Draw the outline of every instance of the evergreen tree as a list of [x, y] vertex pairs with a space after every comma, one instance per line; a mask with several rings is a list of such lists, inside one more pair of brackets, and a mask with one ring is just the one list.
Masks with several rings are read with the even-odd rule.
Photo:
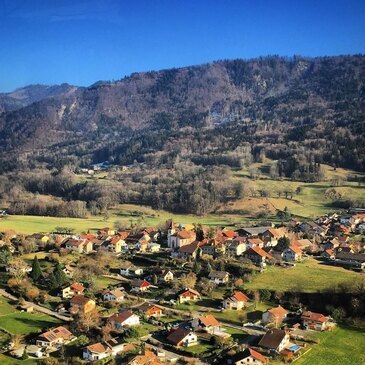
[[152, 279], [152, 283], [153, 285], [157, 285], [158, 281], [158, 278], [156, 274], [153, 274]]
[[43, 277], [42, 269], [41, 269], [37, 256], [35, 256], [32, 265], [32, 269], [31, 274], [30, 274], [34, 282], [36, 282]]
[[195, 261], [193, 267], [193, 272], [198, 275], [200, 273], [201, 269], [201, 264], [197, 261]]
[[56, 289], [63, 286], [64, 285], [69, 283], [69, 280], [66, 275], [63, 271], [61, 265], [59, 264], [57, 264], [53, 272], [50, 276], [50, 288], [52, 289]]

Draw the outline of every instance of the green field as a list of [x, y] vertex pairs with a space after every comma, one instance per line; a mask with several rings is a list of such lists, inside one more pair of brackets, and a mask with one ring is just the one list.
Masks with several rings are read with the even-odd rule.
[[345, 327], [337, 327], [334, 331], [330, 332], [319, 333], [315, 335], [321, 343], [312, 347], [313, 348], [295, 363], [299, 365], [358, 365], [365, 364], [365, 329], [362, 330]]
[[[346, 181], [354, 176], [364, 177], [364, 174], [349, 170], [339, 168], [335, 172], [330, 166], [322, 165], [324, 172], [324, 177], [323, 181], [314, 183], [294, 182], [288, 179], [280, 180], [274, 180], [270, 178], [268, 172], [273, 161], [266, 161], [268, 162], [254, 164], [248, 168], [233, 171], [233, 179], [237, 181], [245, 177], [249, 186], [257, 191], [262, 190], [267, 190], [270, 194], [268, 198], [256, 198], [262, 201], [267, 201], [270, 209], [274, 208], [282, 210], [286, 207], [294, 214], [303, 217], [312, 217], [327, 213], [336, 209], [330, 205], [331, 202], [325, 198], [325, 191], [331, 187], [331, 182], [334, 178], [338, 178], [342, 180], [339, 187], [334, 188], [343, 195], [343, 199], [355, 199], [365, 202], [365, 187], [359, 186], [355, 181]], [[283, 196], [279, 197], [277, 193], [285, 188], [288, 188], [294, 191], [299, 187], [301, 189], [300, 193], [293, 196], [293, 199], [285, 199]], [[252, 211], [252, 205], [247, 197], [235, 203], [234, 207], [239, 210]], [[249, 170], [254, 167], [260, 171], [260, 176], [258, 180], [246, 179], [250, 176]]]
[[0, 354], [0, 361], [1, 365], [36, 365], [38, 361], [30, 359], [26, 360], [17, 360], [11, 357], [7, 356], [3, 354]]
[[[156, 226], [166, 222], [166, 220], [172, 218], [175, 222], [186, 223], [199, 223], [216, 226], [221, 225], [227, 225], [232, 223], [232, 219], [241, 219], [237, 216], [211, 214], [203, 217], [194, 215], [184, 215], [174, 214], [163, 211], [156, 211], [147, 207], [132, 205], [121, 205], [120, 208], [112, 210], [110, 218], [107, 220], [100, 216], [92, 216], [88, 218], [67, 218], [35, 216], [26, 216], [22, 215], [16, 216], [10, 216], [0, 219], [0, 231], [8, 230], [12, 229], [18, 233], [22, 233], [26, 234], [38, 232], [42, 232], [46, 233], [54, 231], [55, 227], [69, 227], [74, 229], [76, 233], [94, 231], [107, 226], [113, 227], [115, 222], [121, 222], [127, 226], [131, 225], [131, 221], [136, 222], [140, 220], [143, 225], [152, 226]], [[242, 217], [241, 222], [245, 221]]]
[[295, 267], [285, 268], [277, 266], [268, 266], [264, 273], [257, 275], [249, 282], [244, 284], [246, 289], [267, 289], [277, 291], [315, 292], [319, 290], [323, 290], [329, 288], [333, 289], [340, 284], [352, 282], [359, 278], [365, 278], [364, 274], [354, 272], [340, 267], [328, 266], [313, 258], [309, 258], [301, 263], [297, 263]]
[[0, 328], [9, 333], [17, 335], [23, 335], [31, 333], [36, 333], [53, 326], [59, 323], [59, 321], [47, 315], [38, 313], [31, 313], [21, 312], [15, 309], [13, 306], [9, 304], [5, 298], [0, 297]]

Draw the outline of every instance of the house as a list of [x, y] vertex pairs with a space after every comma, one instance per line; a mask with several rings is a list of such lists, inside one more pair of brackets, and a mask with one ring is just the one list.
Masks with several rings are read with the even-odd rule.
[[40, 242], [45, 245], [49, 240], [51, 238], [47, 235], [40, 233], [35, 233], [31, 235], [28, 237], [34, 239], [39, 242]]
[[158, 274], [157, 275], [159, 279], [160, 280], [164, 282], [169, 282], [173, 281], [174, 277], [174, 275], [172, 271], [168, 270], [163, 270]]
[[313, 249], [315, 245], [308, 239], [300, 239], [298, 240], [293, 240], [292, 245], [298, 247], [302, 249], [302, 250]]
[[271, 260], [272, 258], [272, 256], [266, 252], [261, 248], [257, 246], [250, 248], [245, 254], [245, 256], [257, 265], [262, 265], [262, 266], [266, 264], [266, 260]]
[[361, 269], [365, 269], [365, 254], [356, 254], [348, 252], [345, 252], [341, 251], [336, 254], [336, 262], [346, 265], [348, 265]]
[[168, 247], [174, 250], [186, 245], [190, 244], [196, 240], [196, 234], [194, 231], [190, 230], [185, 230], [175, 231], [175, 229], [173, 225], [168, 231]]
[[260, 238], [262, 237], [264, 233], [268, 231], [268, 230], [273, 227], [267, 226], [258, 226], [260, 227], [255, 227], [241, 228], [237, 230], [237, 231], [240, 236], [249, 237], [256, 238], [254, 237]]
[[143, 269], [140, 268], [133, 265], [131, 262], [126, 261], [121, 263], [120, 272], [121, 275], [130, 277], [131, 276], [141, 276], [143, 273]]
[[90, 345], [83, 349], [83, 359], [87, 361], [95, 361], [103, 359], [110, 356], [115, 356], [119, 353], [134, 350], [134, 346], [130, 344], [124, 343], [121, 338], [116, 337], [111, 339], [107, 341], [97, 343]]
[[99, 232], [100, 235], [105, 235], [109, 236], [114, 235], [116, 234], [116, 230], [112, 228], [108, 227], [106, 227], [99, 230]]
[[68, 286], [61, 290], [61, 295], [63, 299], [68, 299], [73, 297], [76, 295], [82, 295], [85, 289], [82, 283], [74, 283], [69, 286]]
[[285, 249], [282, 253], [282, 256], [285, 261], [301, 261], [303, 252], [302, 251], [298, 246], [289, 246], [289, 247]]
[[147, 317], [159, 317], [163, 316], [163, 309], [160, 307], [156, 305], [145, 302], [137, 308], [139, 312], [141, 312]]
[[42, 347], [53, 347], [59, 345], [67, 344], [75, 338], [74, 336], [69, 330], [62, 326], [58, 326], [60, 327], [55, 328], [43, 333], [37, 337], [36, 341], [36, 345]]
[[195, 290], [194, 289], [186, 288], [182, 293], [178, 295], [179, 301], [181, 303], [183, 303], [191, 301], [195, 301], [201, 298], [200, 294]]
[[278, 307], [272, 308], [268, 310], [262, 314], [262, 322], [266, 324], [272, 323], [279, 324], [285, 319], [288, 313], [288, 311], [279, 305]]
[[229, 309], [240, 310], [245, 307], [249, 304], [249, 299], [245, 294], [240, 291], [234, 291], [231, 295], [223, 300], [223, 308], [225, 309]]
[[[149, 240], [142, 238], [136, 243], [135, 248], [137, 251], [142, 252], [146, 252], [148, 248], [149, 242]], [[150, 240], [149, 236], [148, 237]]]
[[221, 323], [217, 321], [217, 320], [214, 316], [207, 314], [209, 315], [200, 315], [199, 317], [192, 320], [192, 325], [193, 329], [200, 328], [204, 331], [211, 334], [216, 334], [221, 333]]
[[103, 300], [106, 301], [112, 301], [121, 302], [124, 300], [125, 296], [124, 288], [118, 288], [110, 290], [103, 295]]
[[122, 248], [127, 246], [126, 242], [118, 235], [115, 235], [110, 238], [104, 241], [102, 245], [102, 247], [107, 249], [110, 252], [116, 253], [120, 253], [122, 250]]
[[155, 242], [149, 242], [148, 244], [147, 251], [154, 253], [159, 252], [160, 252], [161, 248], [161, 245]]
[[263, 355], [251, 348], [247, 348], [242, 352], [240, 352], [233, 356], [233, 357], [230, 362], [231, 364], [238, 365], [253, 365], [251, 364], [260, 365], [264, 365], [268, 364], [268, 361]]
[[177, 347], [186, 347], [190, 346], [195, 345], [198, 343], [197, 336], [191, 329], [182, 327], [172, 328], [171, 330], [167, 337], [167, 340], [171, 343]]
[[75, 266], [67, 265], [66, 264], [62, 271], [66, 274], [67, 277], [72, 278], [74, 272], [76, 268]]
[[127, 327], [135, 326], [140, 324], [140, 320], [138, 315], [134, 314], [131, 310], [125, 310], [121, 312], [116, 314], [111, 315], [107, 320], [107, 322], [111, 324], [116, 330], [121, 330]]
[[230, 230], [224, 229], [219, 233], [223, 234], [221, 235], [227, 238], [232, 239], [233, 239], [238, 236], [238, 233], [233, 230]]
[[266, 333], [262, 338], [259, 343], [258, 346], [271, 351], [274, 352], [279, 353], [289, 344], [290, 338], [289, 334], [284, 330], [273, 328], [266, 332]]
[[136, 292], [144, 292], [148, 290], [150, 288], [151, 284], [147, 281], [146, 280], [134, 279], [131, 283], [131, 291]]
[[209, 279], [215, 283], [218, 284], [224, 284], [228, 283], [229, 279], [229, 273], [224, 271], [211, 271], [209, 274]]
[[322, 252], [321, 256], [329, 260], [334, 260], [335, 258], [335, 254], [333, 249], [327, 249]]
[[233, 257], [240, 256], [245, 252], [247, 247], [245, 242], [245, 238], [241, 237], [236, 237], [235, 240], [229, 241], [227, 241], [226, 248], [226, 254], [229, 256]]
[[126, 364], [128, 365], [164, 365], [165, 363], [166, 362], [161, 362], [159, 358], [155, 353], [151, 351], [146, 349], [144, 353], [145, 354], [138, 355], [134, 357], [131, 361]]
[[79, 312], [81, 312], [85, 314], [90, 312], [96, 308], [96, 304], [95, 301], [82, 295], [75, 295], [70, 301], [70, 310], [69, 308], [70, 313], [75, 314]]
[[197, 257], [199, 248], [199, 242], [197, 241], [195, 241], [191, 243], [180, 247], [177, 251], [178, 252], [171, 254], [174, 256], [176, 256], [180, 258], [185, 258], [185, 259], [189, 258], [193, 258], [194, 259]]
[[69, 238], [64, 242], [66, 250], [74, 251], [80, 253], [89, 253], [93, 250], [93, 246], [92, 242], [86, 239], [74, 238]]
[[247, 238], [246, 241], [247, 246], [250, 248], [257, 246], [258, 247], [263, 248], [264, 246], [264, 242], [259, 238]]
[[265, 246], [269, 246], [273, 247], [277, 245], [279, 239], [285, 235], [282, 229], [278, 229], [270, 228], [268, 229], [262, 233], [261, 238], [264, 242]]
[[318, 331], [323, 331], [327, 329], [329, 327], [330, 317], [325, 316], [322, 314], [309, 311], [304, 311], [301, 316], [301, 320], [303, 321], [303, 325], [306, 329], [310, 329]]

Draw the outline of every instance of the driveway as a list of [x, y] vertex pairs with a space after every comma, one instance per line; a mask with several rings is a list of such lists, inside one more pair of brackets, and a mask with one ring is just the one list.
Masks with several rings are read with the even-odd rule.
[[[68, 322], [73, 320], [72, 317], [65, 316], [58, 313], [57, 312], [44, 307], [37, 304], [29, 301], [25, 301], [25, 304], [33, 306], [34, 310], [35, 310], [41, 313], [46, 314], [61, 320], [64, 321], [68, 321]], [[7, 292], [4, 289], [0, 289], [0, 295], [8, 299], [15, 301], [19, 300], [20, 299], [16, 297]]]

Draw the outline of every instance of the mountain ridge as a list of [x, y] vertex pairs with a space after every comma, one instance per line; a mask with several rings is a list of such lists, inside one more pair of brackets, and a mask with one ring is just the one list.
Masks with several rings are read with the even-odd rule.
[[[201, 65], [155, 71], [136, 73], [115, 82], [99, 82], [85, 88], [79, 88], [68, 85], [63, 91], [11, 111], [3, 112], [0, 116], [0, 141], [3, 151], [13, 151], [19, 157], [23, 152], [50, 155], [49, 149], [59, 145], [70, 143], [70, 147], [64, 147], [67, 154], [79, 143], [90, 150], [84, 153], [85, 160], [92, 161], [98, 153], [111, 143], [120, 148], [131, 139], [152, 131], [170, 134], [188, 127], [218, 130], [219, 126], [252, 123], [258, 126], [265, 122], [270, 130], [277, 124], [277, 131], [284, 135], [296, 133], [295, 129], [303, 124], [314, 125], [318, 128], [330, 124], [336, 128], [344, 128], [351, 133], [363, 131], [365, 84], [365, 57], [360, 55], [314, 58], [294, 57], [290, 59], [275, 56], [248, 60], [223, 60]], [[363, 154], [361, 150], [357, 168], [363, 170]], [[310, 128], [304, 127], [305, 133], [313, 139]], [[105, 156], [114, 160], [122, 160], [114, 155]], [[262, 140], [267, 144], [267, 136]], [[273, 144], [278, 144], [278, 140], [273, 140]]]

